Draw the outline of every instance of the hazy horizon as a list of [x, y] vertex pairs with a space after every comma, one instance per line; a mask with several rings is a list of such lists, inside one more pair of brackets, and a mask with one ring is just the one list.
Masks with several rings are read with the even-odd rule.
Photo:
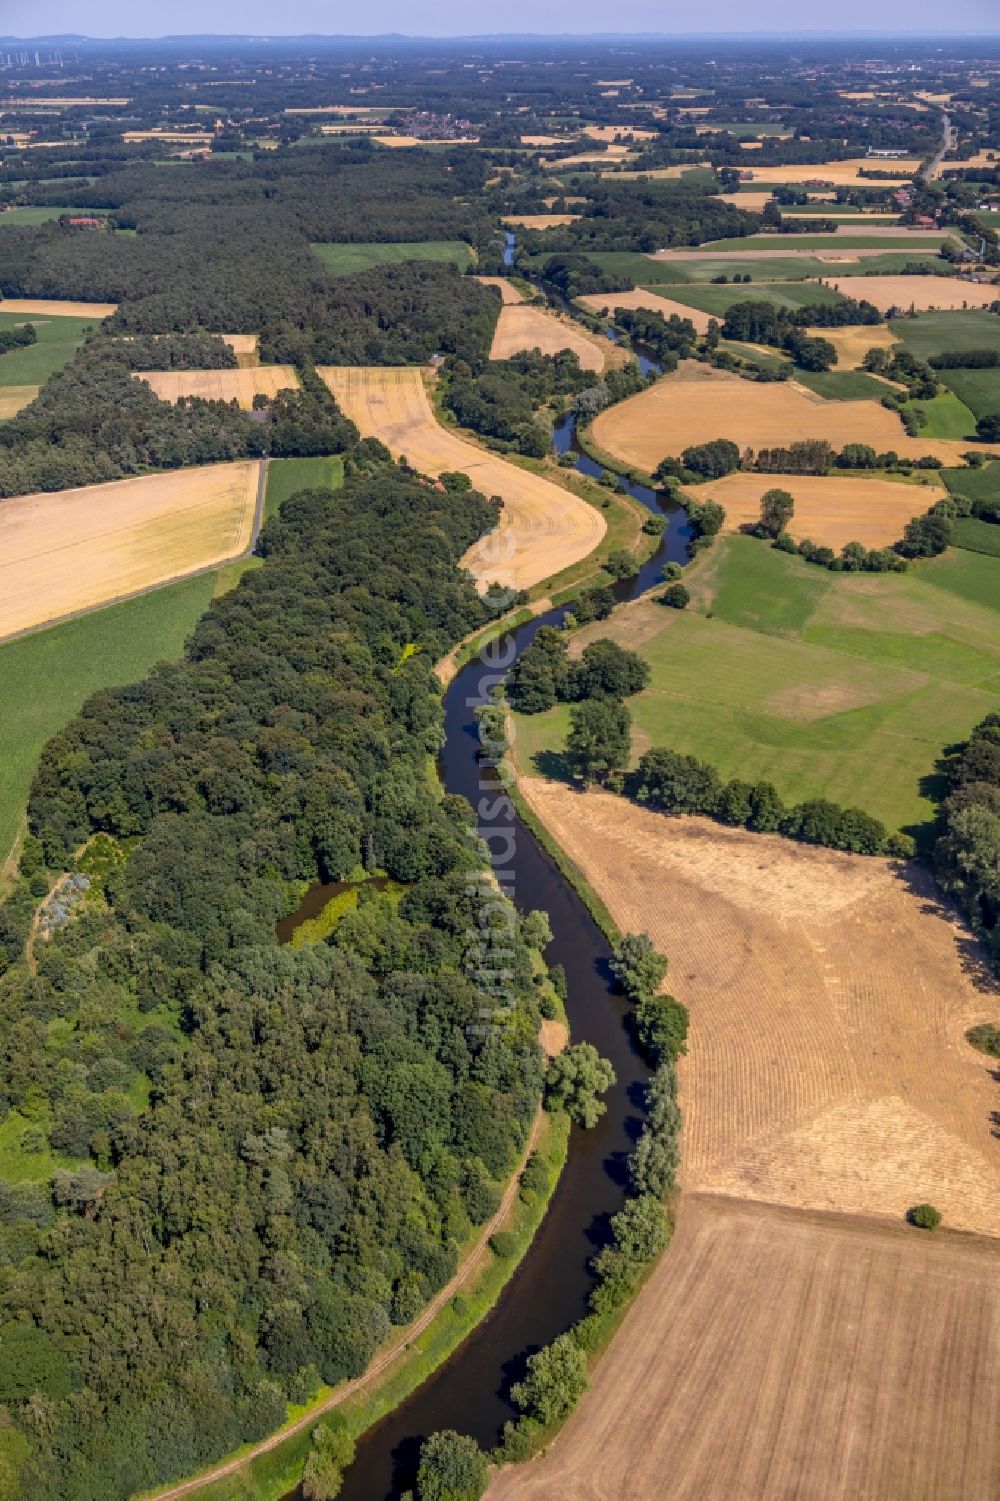
[[585, 0], [571, 8], [572, 27], [567, 27], [567, 7], [552, 0], [516, 1], [504, 9], [502, 26], [477, 25], [464, 0], [437, 0], [430, 22], [414, 26], [414, 8], [400, 0], [374, 0], [363, 9], [364, 25], [359, 25], [357, 10], [330, 6], [323, 0], [293, 0], [277, 17], [271, 0], [177, 0], [169, 9], [169, 26], [152, 37], [131, 0], [88, 0], [14, 0], [1, 8], [0, 35], [28, 40], [69, 33], [95, 40], [119, 38], [156, 39], [179, 35], [258, 36], [293, 37], [301, 34], [374, 38], [392, 34], [431, 39], [500, 36], [578, 37], [642, 35], [733, 38], [776, 35], [850, 38], [945, 38], [957, 35], [1000, 35], [997, 0], [952, 0], [945, 27], [938, 0], [885, 0], [875, 9], [868, 0], [838, 0], [835, 23], [818, 8], [814, 24], [804, 23], [801, 0], [760, 0], [749, 15], [745, 0], [716, 0], [709, 13], [674, 0], [633, 0], [613, 12], [614, 28], [606, 6]]

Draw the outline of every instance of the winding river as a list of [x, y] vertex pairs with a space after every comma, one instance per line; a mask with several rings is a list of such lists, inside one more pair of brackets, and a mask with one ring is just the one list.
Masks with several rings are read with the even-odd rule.
[[[549, 914], [553, 937], [546, 958], [565, 967], [568, 986], [567, 1012], [573, 1041], [591, 1041], [613, 1064], [618, 1081], [606, 1097], [607, 1112], [594, 1130], [572, 1129], [567, 1163], [539, 1231], [494, 1309], [435, 1374], [363, 1437], [340, 1494], [340, 1501], [385, 1501], [413, 1485], [420, 1442], [429, 1434], [446, 1427], [473, 1435], [486, 1450], [496, 1446], [506, 1420], [515, 1415], [506, 1393], [522, 1373], [527, 1356], [562, 1333], [585, 1313], [593, 1280], [589, 1262], [608, 1236], [608, 1220], [625, 1202], [626, 1160], [639, 1130], [646, 1069], [634, 1051], [624, 1025], [625, 1002], [611, 987], [607, 941], [570, 885], [511, 807], [510, 818], [492, 816], [491, 826], [502, 822], [514, 832], [514, 896], [521, 910], [540, 908]], [[496, 782], [479, 761], [474, 708], [485, 699], [482, 664], [476, 659], [457, 674], [445, 694], [445, 740], [438, 767], [447, 792], [464, 795], [476, 807], [485, 791], [493, 798]], [[620, 602], [637, 596], [659, 582], [665, 561], [686, 561], [689, 532], [684, 511], [644, 487], [628, 484], [629, 494], [667, 522], [660, 546], [636, 576], [613, 586]], [[508, 633], [504, 659], [519, 656], [543, 625], [558, 625], [565, 611], [558, 607]], [[575, 451], [577, 469], [598, 476], [601, 468], [574, 447], [574, 418], [567, 415], [553, 433], [556, 452]]]

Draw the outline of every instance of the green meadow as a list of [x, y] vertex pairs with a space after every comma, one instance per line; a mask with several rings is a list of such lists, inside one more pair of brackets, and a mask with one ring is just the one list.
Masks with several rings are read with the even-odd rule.
[[452, 263], [464, 270], [472, 258], [469, 246], [463, 241], [428, 241], [424, 242], [346, 243], [314, 243], [311, 248], [331, 275], [338, 276], [361, 272], [378, 265], [389, 265], [414, 260], [427, 260]]
[[[587, 628], [587, 637], [611, 636], [627, 646], [634, 640], [653, 670], [650, 686], [631, 700], [634, 758], [649, 746], [662, 746], [709, 760], [727, 777], [770, 779], [788, 803], [819, 796], [866, 809], [892, 829], [919, 830], [932, 817], [937, 757], [1000, 703], [1000, 559], [955, 549], [902, 575], [838, 574], [819, 569], [751, 538], [722, 539], [689, 576], [694, 602], [682, 613], [646, 599], [618, 611], [609, 621]], [[525, 770], [556, 768], [568, 728], [569, 708], [561, 705], [540, 716], [516, 716], [517, 757]]]
[[0, 866], [16, 839], [25, 810], [29, 788], [43, 746], [81, 707], [87, 696], [103, 688], [128, 683], [143, 676], [155, 662], [179, 658], [188, 635], [213, 598], [216, 577], [209, 573], [0, 645], [0, 700], [5, 708], [0, 720]]
[[61, 316], [32, 318], [20, 313], [4, 313], [0, 302], [0, 330], [7, 330], [29, 322], [33, 324], [38, 339], [35, 344], [0, 355], [0, 388], [16, 386], [40, 386], [55, 372], [63, 368], [73, 356], [87, 333], [100, 325], [94, 319]]
[[[950, 312], [928, 312], [913, 318], [896, 319], [891, 322], [892, 331], [912, 353], [925, 360], [946, 352], [967, 352], [971, 350], [1000, 350], [1000, 318], [988, 312], [976, 310], [957, 310]], [[988, 369], [946, 369], [938, 372], [938, 377], [964, 406], [973, 419], [961, 434], [927, 433], [928, 436], [966, 436], [975, 429], [975, 419], [1000, 411], [1000, 368]]]

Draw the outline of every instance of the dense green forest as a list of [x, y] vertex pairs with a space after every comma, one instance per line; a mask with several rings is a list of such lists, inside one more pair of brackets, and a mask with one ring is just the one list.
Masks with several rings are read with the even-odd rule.
[[0, 496], [56, 490], [117, 479], [152, 469], [164, 469], [270, 454], [278, 456], [338, 453], [357, 436], [353, 425], [343, 417], [322, 381], [310, 370], [301, 371], [302, 388], [280, 394], [260, 413], [243, 412], [236, 403], [191, 397], [172, 403], [160, 400], [146, 383], [132, 376], [137, 363], [150, 353], [161, 361], [182, 361], [213, 350], [221, 341], [196, 339], [190, 351], [179, 340], [130, 342], [98, 337], [85, 344], [64, 371], [56, 373], [27, 407], [0, 428]]
[[[182, 663], [94, 700], [46, 749], [32, 793], [25, 879], [0, 914], [4, 958], [2, 1087], [8, 1108], [23, 1118], [22, 1150], [59, 1153], [53, 1192], [33, 1184], [0, 1188], [0, 1268], [6, 1319], [0, 1364], [0, 1396], [28, 1447], [17, 1495], [109, 1501], [184, 1472], [276, 1427], [288, 1402], [361, 1369], [392, 1323], [406, 1322], [454, 1269], [458, 1244], [493, 1210], [541, 1095], [533, 962], [519, 937], [513, 954], [513, 1004], [495, 1027], [480, 1024], [490, 995], [463, 971], [467, 934], [500, 899], [468, 876], [481, 865], [467, 804], [435, 793], [426, 768], [441, 739], [441, 704], [431, 662], [484, 617], [484, 606], [454, 562], [493, 521], [496, 508], [472, 491], [447, 495], [378, 463], [337, 492], [305, 492], [287, 502], [261, 538], [265, 564], [203, 617]], [[305, 884], [379, 870], [401, 884], [392, 894], [366, 884], [324, 947], [277, 948], [273, 926]], [[24, 951], [35, 896], [89, 839], [78, 867], [92, 882], [33, 958]]]

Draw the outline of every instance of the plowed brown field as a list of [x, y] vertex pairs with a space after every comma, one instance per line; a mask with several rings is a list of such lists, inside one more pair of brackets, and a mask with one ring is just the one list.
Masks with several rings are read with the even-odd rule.
[[522, 351], [538, 348], [542, 354], [553, 355], [567, 348], [577, 355], [582, 368], [600, 372], [619, 353], [610, 341], [591, 336], [572, 323], [543, 308], [525, 303], [514, 305], [507, 303], [502, 309], [496, 327], [490, 353], [491, 360], [505, 360]]
[[906, 437], [897, 416], [873, 400], [834, 401], [819, 397], [794, 382], [761, 384], [690, 362], [683, 362], [679, 369], [638, 394], [599, 413], [591, 428], [594, 441], [621, 462], [652, 472], [666, 455], [679, 456], [686, 447], [724, 437], [736, 442], [742, 450], [784, 446], [795, 440], [826, 439], [837, 449], [854, 442], [869, 444], [879, 451], [892, 449], [903, 456], [935, 455], [958, 466], [968, 443]]
[[1000, 1490], [1000, 1252], [995, 1243], [882, 1227], [728, 1201], [687, 1197], [682, 1203], [674, 1242], [623, 1323], [580, 1405], [548, 1454], [529, 1465], [501, 1470], [488, 1491], [488, 1501], [892, 1501], [993, 1501]]
[[59, 492], [8, 498], [0, 506], [0, 639], [242, 554], [248, 548], [252, 534], [259, 470], [256, 461], [223, 464], [135, 478]]
[[698, 487], [697, 497], [717, 500], [726, 510], [725, 530], [733, 531], [760, 518], [760, 497], [771, 488], [779, 487], [791, 493], [796, 505], [788, 530], [798, 542], [807, 538], [838, 551], [848, 542], [857, 541], [869, 548], [885, 547], [901, 539], [906, 523], [949, 493], [941, 486], [917, 486], [844, 474], [824, 477], [739, 472]]
[[321, 367], [318, 372], [345, 413], [356, 423], [363, 436], [375, 436], [422, 473], [435, 476], [447, 471], [463, 471], [485, 496], [499, 495], [505, 504], [499, 529], [472, 547], [462, 560], [484, 591], [493, 580], [518, 589], [528, 588], [589, 555], [599, 544], [607, 529], [602, 514], [561, 486], [475, 446], [438, 424], [429, 402], [421, 370], [415, 368]]
[[136, 378], [146, 381], [161, 400], [175, 402], [184, 397], [199, 397], [209, 400], [237, 401], [241, 408], [251, 410], [254, 396], [261, 394], [271, 399], [281, 390], [298, 390], [298, 378], [293, 367], [285, 365], [262, 366], [258, 365], [234, 369], [208, 370], [173, 370], [161, 372], [136, 372]]
[[694, 818], [670, 819], [604, 792], [577, 793], [558, 783], [527, 777], [520, 784], [532, 807], [591, 883], [624, 931], [646, 931], [670, 958], [669, 987], [691, 1010], [690, 1050], [680, 1066], [684, 1113], [683, 1188], [800, 1207], [900, 1219], [914, 1202], [933, 1201], [951, 1227], [1000, 1236], [1000, 1157], [991, 1122], [1000, 1101], [987, 1059], [964, 1043], [965, 1029], [992, 1016], [996, 1001], [973, 984], [971, 940], [935, 903], [931, 879], [917, 866], [900, 873], [892, 862], [827, 851]]

